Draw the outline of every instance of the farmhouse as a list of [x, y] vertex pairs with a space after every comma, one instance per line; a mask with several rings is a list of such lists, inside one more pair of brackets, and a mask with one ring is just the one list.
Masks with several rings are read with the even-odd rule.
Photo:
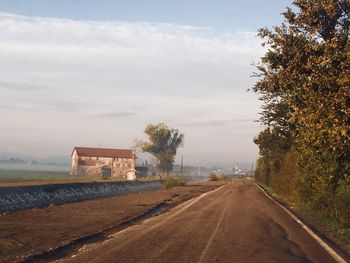
[[101, 148], [79, 147], [75, 147], [72, 152], [71, 156], [72, 160], [71, 175], [88, 176], [102, 176], [103, 178], [114, 177], [126, 178], [129, 180], [135, 180], [135, 166], [136, 156], [133, 149], [119, 149]]

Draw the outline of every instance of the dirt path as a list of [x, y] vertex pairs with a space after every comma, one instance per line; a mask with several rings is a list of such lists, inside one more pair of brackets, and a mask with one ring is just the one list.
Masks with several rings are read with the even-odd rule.
[[96, 200], [49, 207], [41, 209], [34, 209], [0, 215], [0, 262], [14, 262], [21, 261], [32, 255], [40, 254], [48, 250], [56, 248], [70, 243], [82, 237], [91, 235], [102, 232], [107, 229], [112, 229], [127, 220], [142, 214], [158, 204], [164, 201], [171, 205], [176, 205], [203, 193], [214, 189], [224, 183], [222, 182], [212, 182], [199, 185], [192, 185], [184, 187], [178, 187], [166, 190], [160, 190]]
[[336, 262], [333, 258], [294, 220], [279, 206], [265, 195], [257, 186], [247, 180], [235, 180], [215, 191], [206, 194], [182, 204], [168, 212], [111, 235], [109, 240], [87, 246], [76, 255], [61, 261], [65, 262], [169, 262], [285, 262]]

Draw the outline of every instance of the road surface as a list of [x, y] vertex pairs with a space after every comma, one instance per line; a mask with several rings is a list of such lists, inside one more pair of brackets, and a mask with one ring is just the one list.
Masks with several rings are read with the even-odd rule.
[[248, 180], [233, 180], [232, 182], [216, 190], [182, 204], [168, 212], [145, 221], [141, 224], [133, 226], [113, 235], [106, 241], [88, 246], [72, 257], [62, 260], [68, 262], [192, 262], [305, 262], [336, 262], [331, 256], [280, 207], [267, 197], [258, 187]]

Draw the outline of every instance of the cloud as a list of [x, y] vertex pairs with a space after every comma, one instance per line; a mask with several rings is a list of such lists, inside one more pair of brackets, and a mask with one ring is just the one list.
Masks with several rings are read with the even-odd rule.
[[110, 112], [108, 113], [104, 113], [96, 115], [98, 117], [115, 118], [130, 117], [136, 114], [132, 112]]
[[182, 125], [187, 126], [201, 126], [205, 127], [216, 126], [237, 125], [237, 124], [239, 125], [247, 123], [252, 123], [257, 120], [255, 119], [228, 119], [224, 120], [212, 120], [200, 122], [186, 123]]
[[115, 21], [107, 22], [77, 21], [61, 19], [34, 17], [26, 17], [7, 14], [0, 14], [0, 47], [2, 63], [7, 68], [1, 76], [9, 82], [18, 81], [14, 73], [15, 68], [21, 75], [22, 82], [26, 83], [31, 82], [42, 85], [49, 84], [63, 89], [70, 82], [70, 86], [74, 85], [74, 91], [85, 89], [94, 89], [99, 83], [99, 89], [112, 89], [130, 93], [145, 93], [148, 89], [158, 93], [179, 95], [185, 88], [189, 94], [203, 95], [210, 94], [214, 86], [221, 91], [230, 90], [234, 86], [242, 86], [245, 80], [242, 76], [242, 71], [251, 69], [250, 63], [258, 57], [261, 53], [260, 43], [253, 32], [214, 33], [211, 29], [167, 24], [134, 23]]
[[76, 111], [76, 107], [78, 103], [69, 100], [61, 95], [58, 100], [55, 96], [56, 94], [49, 91], [43, 87], [34, 86], [29, 84], [15, 83], [0, 82], [0, 90], [2, 99], [2, 103], [0, 107], [4, 109], [22, 111], [28, 110], [53, 111], [72, 112]]
[[[264, 50], [253, 32], [217, 32], [210, 28], [205, 28], [172, 24], [136, 23], [117, 21], [79, 21], [64, 19], [19, 16], [0, 12], [0, 95], [3, 100], [0, 113], [3, 128], [15, 131], [10, 134], [4, 134], [0, 143], [5, 148], [18, 149], [23, 152], [37, 152], [50, 154], [70, 152], [70, 147], [77, 144], [92, 145], [99, 143], [119, 147], [129, 147], [134, 139], [143, 136], [142, 132], [146, 124], [152, 122], [166, 122], [171, 126], [186, 130], [186, 146], [194, 161], [202, 156], [204, 161], [212, 159], [203, 156], [202, 142], [190, 135], [207, 126], [211, 136], [226, 130], [219, 139], [206, 145], [213, 150], [222, 151], [222, 158], [230, 159], [231, 152], [225, 146], [232, 141], [230, 130], [232, 123], [244, 123], [250, 133], [257, 131], [255, 124], [251, 124], [248, 120], [255, 119], [259, 105], [254, 95], [245, 91], [253, 85], [251, 62], [258, 61]], [[242, 151], [256, 152], [256, 148], [251, 142], [250, 138], [241, 138]], [[55, 134], [55, 141], [50, 137]], [[114, 117], [116, 122], [111, 121]]]

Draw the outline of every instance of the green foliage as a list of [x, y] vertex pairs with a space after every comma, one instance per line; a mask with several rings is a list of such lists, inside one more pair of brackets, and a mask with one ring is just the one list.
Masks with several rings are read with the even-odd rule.
[[254, 141], [259, 146], [261, 158], [257, 162], [256, 178], [281, 192], [298, 197], [312, 206], [322, 210], [342, 221], [350, 223], [344, 213], [350, 213], [344, 208], [348, 203], [349, 197], [343, 189], [349, 187], [350, 181], [350, 44], [349, 36], [350, 22], [350, 2], [346, 0], [295, 0], [296, 12], [288, 8], [284, 15], [286, 22], [272, 30], [260, 29], [259, 34], [264, 40], [269, 49], [257, 67], [259, 80], [253, 88], [259, 95], [264, 104], [260, 121], [268, 127], [256, 137]]
[[145, 128], [145, 132], [148, 136], [149, 142], [142, 142], [142, 148], [143, 152], [147, 152], [151, 154], [159, 161], [158, 166], [160, 170], [168, 174], [172, 169], [177, 150], [181, 146], [183, 146], [184, 134], [182, 134], [176, 129], [171, 129], [163, 123], [160, 123], [156, 125], [150, 124]]
[[[347, 224], [350, 228], [350, 187], [343, 184], [339, 188], [335, 196], [334, 201], [334, 206], [332, 206], [333, 210], [330, 214], [335, 218], [341, 222]], [[350, 230], [349, 233], [350, 235]]]
[[262, 155], [262, 156], [258, 158], [255, 171], [254, 176], [257, 181], [262, 183], [266, 185], [270, 185], [270, 179], [271, 169], [268, 160], [268, 156], [264, 155]]
[[259, 152], [261, 156], [265, 156], [269, 161], [273, 169], [277, 169], [280, 167], [280, 163], [283, 156], [291, 147], [292, 139], [290, 135], [282, 133], [279, 129], [269, 127], [264, 130], [255, 138], [254, 137], [254, 141], [259, 147]]
[[166, 189], [177, 186], [184, 186], [185, 184], [185, 183], [180, 177], [174, 176], [168, 176], [164, 181], [164, 185]]
[[287, 197], [294, 202], [299, 203], [301, 202], [300, 197], [300, 189], [304, 188], [301, 183], [302, 177], [300, 170], [297, 165], [298, 154], [293, 148], [291, 150], [285, 153], [281, 162], [280, 168], [271, 172], [271, 176], [270, 183], [271, 187], [280, 195]]
[[306, 206], [305, 206], [301, 208], [302, 212], [310, 217], [326, 228], [329, 232], [333, 233], [347, 244], [349, 245], [350, 243], [350, 225], [348, 224], [344, 224], [343, 221], [339, 220], [335, 217], [331, 216], [320, 209], [316, 209], [312, 207]]

